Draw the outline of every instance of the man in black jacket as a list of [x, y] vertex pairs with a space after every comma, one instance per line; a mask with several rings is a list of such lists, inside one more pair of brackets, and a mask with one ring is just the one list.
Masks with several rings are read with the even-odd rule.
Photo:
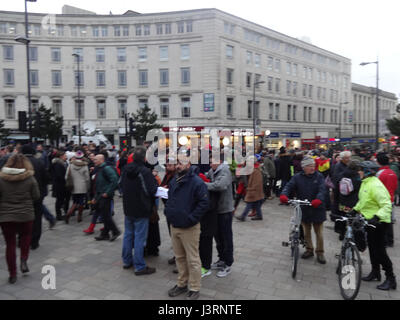
[[43, 161], [34, 157], [35, 151], [31, 145], [23, 145], [21, 149], [21, 153], [25, 155], [30, 161], [34, 169], [34, 176], [39, 186], [40, 194], [40, 199], [34, 202], [34, 209], [35, 217], [33, 225], [31, 244], [31, 249], [34, 250], [39, 247], [39, 241], [41, 236], [42, 226], [42, 216], [43, 208], [42, 210], [43, 201], [47, 194], [47, 185], [49, 181], [49, 177], [45, 168]]
[[[125, 230], [123, 242], [122, 256], [124, 265], [123, 268], [127, 269], [134, 266], [136, 275], [142, 275], [154, 273], [156, 269], [147, 266], [144, 260], [144, 248], [147, 237], [149, 224], [149, 219], [151, 215], [157, 189], [157, 182], [149, 168], [145, 168], [145, 163], [146, 149], [141, 146], [135, 148], [134, 157], [134, 162], [125, 166], [122, 176], [121, 182], [123, 198], [123, 206], [125, 217]], [[134, 256], [132, 256], [132, 245], [134, 241]]]
[[178, 284], [168, 291], [169, 297], [174, 297], [188, 291], [188, 283], [190, 287], [187, 297], [189, 300], [198, 299], [201, 286], [201, 262], [199, 254], [200, 226], [200, 220], [209, 208], [209, 197], [207, 188], [205, 184], [197, 175], [189, 162], [185, 163], [179, 160], [176, 166], [177, 174], [170, 183], [170, 187], [168, 193], [168, 199], [165, 209], [165, 214], [171, 225], [171, 231], [172, 243], [178, 270]]

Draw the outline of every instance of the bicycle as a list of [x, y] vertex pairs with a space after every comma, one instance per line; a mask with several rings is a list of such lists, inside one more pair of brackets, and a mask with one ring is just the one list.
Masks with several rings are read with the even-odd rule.
[[359, 251], [356, 244], [354, 234], [355, 229], [363, 229], [367, 226], [377, 228], [373, 225], [369, 224], [362, 215], [355, 213], [348, 213], [344, 216], [333, 215], [334, 218], [337, 217], [336, 221], [346, 222], [346, 227], [345, 236], [342, 242], [341, 250], [339, 255], [337, 255], [338, 259], [337, 273], [339, 285], [342, 297], [346, 300], [354, 300], [356, 297], [359, 291], [361, 283], [362, 267], [362, 262]]
[[311, 206], [311, 203], [307, 200], [289, 200], [288, 203], [294, 206], [294, 213], [290, 220], [290, 224], [289, 241], [287, 242], [282, 242], [282, 246], [291, 248], [291, 255], [292, 261], [291, 272], [293, 280], [296, 276], [299, 256], [299, 247], [300, 243], [304, 248], [306, 245], [304, 238], [304, 234], [303, 229], [301, 224], [302, 218], [302, 214], [301, 207], [302, 205], [307, 206]]

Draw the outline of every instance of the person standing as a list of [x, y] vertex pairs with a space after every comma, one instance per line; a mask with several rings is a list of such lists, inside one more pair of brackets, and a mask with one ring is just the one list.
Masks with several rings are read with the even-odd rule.
[[17, 279], [16, 250], [16, 236], [18, 233], [21, 252], [21, 261], [20, 268], [22, 273], [30, 272], [27, 263], [29, 255], [29, 249], [31, 241], [32, 229], [34, 217], [34, 202], [40, 200], [40, 191], [37, 183], [34, 177], [33, 167], [29, 160], [24, 156], [20, 154], [16, 154], [9, 158], [0, 173], [0, 224], [6, 244], [6, 257], [9, 273], [9, 283], [15, 283]]
[[272, 199], [272, 190], [276, 176], [276, 170], [274, 162], [272, 158], [272, 155], [273, 154], [269, 153], [265, 155], [264, 160], [263, 172], [266, 177], [267, 180], [265, 184], [265, 197], [270, 200]]
[[[121, 234], [114, 221], [111, 214], [111, 203], [116, 189], [118, 185], [118, 177], [116, 171], [111, 167], [106, 165], [104, 154], [99, 154], [94, 158], [94, 162], [98, 169], [95, 180], [95, 193], [94, 198], [92, 201], [103, 220], [104, 228], [101, 232], [100, 236], [94, 238], [98, 241], [106, 240], [113, 241]], [[110, 231], [112, 232], [112, 236], [109, 235]]]
[[384, 153], [379, 153], [377, 156], [377, 162], [380, 166], [380, 168], [376, 175], [379, 179], [385, 186], [389, 193], [391, 197], [392, 207], [391, 222], [387, 228], [386, 239], [386, 245], [389, 247], [394, 247], [393, 217], [394, 219], [394, 207], [395, 195], [398, 185], [398, 178], [396, 174], [389, 166], [389, 157]]
[[286, 151], [285, 147], [282, 146], [280, 149], [280, 153], [278, 158], [279, 160], [279, 164], [278, 168], [279, 172], [279, 179], [281, 180], [281, 184], [280, 191], [282, 191], [291, 178], [292, 174], [291, 173], [292, 160], [291, 157]]
[[71, 192], [72, 194], [73, 204], [69, 210], [65, 217], [65, 223], [68, 224], [71, 216], [77, 208], [78, 210], [78, 214], [77, 221], [80, 222], [82, 221], [82, 214], [84, 209], [86, 196], [89, 189], [90, 181], [89, 171], [87, 162], [83, 160], [84, 155], [82, 151], [77, 151], [72, 159], [71, 158], [70, 164], [66, 172], [66, 182], [70, 179], [72, 187]]
[[[123, 263], [123, 268], [127, 269], [134, 266], [136, 276], [137, 275], [153, 274], [157, 269], [147, 266], [144, 257], [144, 250], [148, 233], [150, 216], [152, 215], [155, 197], [157, 190], [157, 183], [150, 169], [145, 167], [146, 148], [139, 146], [135, 148], [133, 163], [126, 165], [122, 173], [121, 183], [123, 198], [123, 206], [125, 217], [125, 229], [123, 241], [122, 255]], [[134, 255], [132, 256], [133, 245], [134, 247]]]
[[371, 273], [367, 276], [362, 278], [363, 281], [381, 280], [380, 265], [385, 270], [386, 279], [381, 285], [377, 286], [377, 289], [386, 291], [397, 287], [396, 278], [393, 271], [393, 265], [385, 249], [385, 235], [390, 225], [391, 219], [392, 206], [390, 194], [382, 182], [375, 176], [380, 167], [372, 161], [365, 161], [360, 164], [361, 168], [359, 172], [362, 181], [359, 196], [359, 201], [353, 209], [362, 214], [369, 224], [375, 225], [375, 228], [367, 227], [367, 237], [369, 252], [372, 268]]
[[207, 187], [203, 181], [195, 173], [189, 162], [184, 162], [178, 161], [176, 168], [177, 174], [170, 183], [170, 187], [168, 193], [168, 200], [166, 204], [165, 211], [166, 216], [171, 225], [171, 233], [173, 249], [176, 259], [176, 263], [178, 271], [178, 280], [176, 285], [167, 292], [170, 297], [177, 296], [188, 291], [188, 283], [190, 288], [186, 298], [190, 300], [198, 299], [201, 286], [201, 261], [199, 255], [200, 227], [200, 221], [202, 217], [209, 208], [209, 200]]
[[67, 162], [66, 164], [67, 157], [64, 151], [57, 151], [55, 157], [52, 161], [51, 169], [52, 183], [52, 193], [56, 200], [55, 204], [56, 218], [59, 221], [64, 220], [61, 209], [63, 208], [65, 209], [66, 194], [67, 190], [66, 189], [66, 184], [65, 177], [67, 166]]
[[[215, 194], [210, 194], [210, 200], [217, 203], [216, 204], [215, 212], [211, 212], [207, 215], [209, 227], [212, 234], [213, 228], [215, 231], [215, 221], [216, 223], [216, 233], [214, 233], [218, 252], [218, 261], [211, 265], [211, 269], [218, 270], [217, 277], [225, 277], [231, 273], [231, 268], [234, 261], [233, 252], [233, 248], [232, 213], [234, 209], [233, 205], [232, 184], [232, 176], [228, 164], [223, 163], [223, 152], [220, 156], [219, 162], [212, 163], [212, 158], [210, 156], [211, 168], [207, 175], [211, 182], [206, 182], [206, 185], [209, 192]], [[203, 273], [208, 273], [207, 268], [209, 267], [208, 262]], [[212, 249], [212, 237], [210, 243]], [[208, 230], [204, 230], [204, 235]]]
[[302, 223], [306, 245], [306, 251], [302, 256], [303, 259], [307, 259], [314, 256], [314, 247], [313, 247], [311, 230], [313, 226], [316, 235], [317, 243], [316, 251], [317, 257], [317, 261], [321, 264], [325, 264], [326, 262], [324, 255], [323, 223], [326, 219], [326, 211], [323, 202], [324, 201], [326, 192], [325, 181], [322, 174], [316, 171], [314, 158], [309, 157], [304, 157], [302, 164], [303, 172], [295, 175], [286, 186], [282, 192], [279, 200], [283, 203], [287, 203], [289, 199], [289, 195], [295, 190], [298, 199], [303, 200], [307, 200], [311, 202], [312, 207], [304, 206], [302, 208]]
[[241, 216], [235, 217], [240, 221], [245, 221], [246, 218], [249, 212], [253, 209], [256, 211], [256, 215], [250, 219], [253, 220], [263, 220], [261, 209], [262, 204], [264, 199], [263, 186], [263, 178], [259, 163], [255, 157], [250, 157], [248, 161], [255, 161], [253, 171], [249, 177], [248, 182], [245, 199], [246, 205], [245, 209]]
[[43, 205], [43, 201], [47, 194], [48, 193], [47, 186], [49, 179], [47, 171], [42, 160], [34, 158], [35, 151], [31, 145], [28, 144], [21, 147], [21, 153], [25, 155], [27, 159], [31, 162], [34, 170], [34, 176], [38, 184], [40, 192], [40, 198], [34, 202], [34, 209], [35, 217], [33, 225], [32, 235], [31, 242], [31, 249], [34, 250], [40, 246], [39, 242], [41, 237], [42, 229]]

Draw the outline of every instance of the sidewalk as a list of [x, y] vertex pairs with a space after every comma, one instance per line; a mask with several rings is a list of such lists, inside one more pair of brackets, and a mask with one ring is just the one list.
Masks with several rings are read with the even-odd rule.
[[[23, 277], [19, 272], [17, 283], [13, 285], [8, 284], [8, 273], [5, 258], [4, 238], [0, 236], [0, 299], [111, 299], [154, 299], [171, 300], [166, 292], [176, 284], [177, 275], [171, 272], [175, 266], [169, 266], [167, 260], [173, 255], [164, 214], [160, 208], [160, 227], [161, 237], [160, 256], [145, 258], [149, 265], [157, 268], [157, 273], [146, 276], [135, 276], [132, 270], [123, 270], [121, 258], [122, 244], [122, 236], [114, 242], [103, 241], [98, 242], [93, 239], [95, 235], [87, 236], [82, 232], [91, 222], [86, 210], [84, 214], [84, 221], [78, 224], [75, 217], [71, 218], [69, 226], [59, 221], [53, 230], [49, 230], [47, 221], [43, 220], [43, 232], [39, 249], [31, 251], [28, 263], [31, 272]], [[337, 235], [333, 230], [333, 224], [329, 219], [325, 224], [324, 234], [327, 265], [320, 265], [313, 259], [299, 261], [297, 280], [292, 280], [290, 272], [290, 249], [281, 246], [282, 241], [287, 241], [292, 207], [278, 206], [278, 198], [264, 203], [263, 208], [264, 220], [240, 222], [235, 219], [233, 223], [234, 241], [234, 262], [231, 274], [224, 278], [216, 278], [215, 273], [203, 279], [200, 299], [224, 299], [228, 300], [243, 299], [341, 299], [336, 272], [337, 260], [335, 256], [341, 246]], [[377, 282], [369, 283], [362, 282], [358, 298], [367, 300], [400, 299], [400, 290], [387, 292], [376, 290]], [[395, 224], [395, 247], [387, 249], [397, 274], [400, 278], [400, 231], [399, 224]], [[42, 280], [45, 275], [41, 273], [43, 265], [53, 265], [56, 270], [56, 289], [42, 289]], [[123, 232], [122, 199], [115, 197], [115, 220]], [[370, 271], [368, 250], [362, 253], [364, 275]], [[45, 204], [54, 212], [54, 198], [46, 197]], [[213, 261], [218, 260], [214, 249]], [[243, 210], [242, 202], [237, 213]], [[184, 295], [173, 299], [185, 299]], [[96, 236], [101, 226], [97, 225]], [[399, 217], [399, 208], [396, 213]]]

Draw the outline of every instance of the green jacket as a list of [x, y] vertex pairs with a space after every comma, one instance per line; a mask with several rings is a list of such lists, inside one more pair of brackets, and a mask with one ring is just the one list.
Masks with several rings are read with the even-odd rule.
[[[392, 169], [395, 173], [399, 181], [400, 182], [400, 174], [399, 163], [397, 162], [394, 162], [390, 163], [390, 169]], [[399, 184], [398, 182], [398, 187], [396, 191], [396, 194], [400, 194], [400, 183]]]
[[116, 172], [112, 167], [108, 166], [104, 163], [99, 166], [98, 172], [96, 176], [95, 188], [96, 192], [95, 199], [97, 201], [103, 196], [101, 195], [107, 192], [108, 198], [113, 198], [114, 192], [118, 186], [118, 182], [119, 178]]
[[380, 222], [390, 223], [391, 221], [392, 204], [390, 195], [383, 183], [375, 176], [366, 178], [362, 181], [358, 196], [359, 196], [359, 201], [353, 209], [361, 213], [367, 220], [372, 219], [375, 215], [379, 218]]

